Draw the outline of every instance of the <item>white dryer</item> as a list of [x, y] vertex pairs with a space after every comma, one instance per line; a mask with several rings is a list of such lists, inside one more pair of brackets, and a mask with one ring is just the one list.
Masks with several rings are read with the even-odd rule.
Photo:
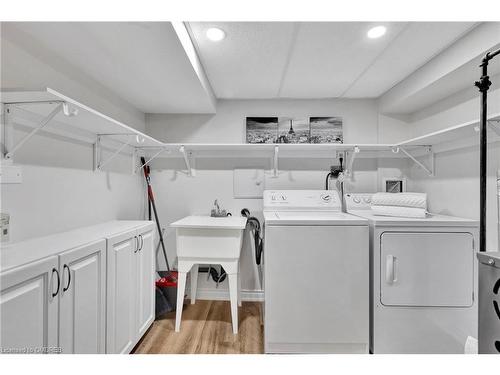
[[370, 307], [370, 350], [374, 353], [463, 353], [467, 336], [477, 337], [477, 263], [475, 256], [478, 233], [478, 221], [434, 214], [421, 219], [391, 217], [374, 215], [370, 208], [372, 194], [345, 194], [347, 212], [369, 219], [370, 227], [370, 268], [371, 272]]
[[265, 240], [264, 245], [264, 287], [265, 297], [264, 320], [265, 353], [368, 353], [369, 344], [368, 222], [364, 219], [341, 212], [341, 201], [336, 191], [264, 191]]

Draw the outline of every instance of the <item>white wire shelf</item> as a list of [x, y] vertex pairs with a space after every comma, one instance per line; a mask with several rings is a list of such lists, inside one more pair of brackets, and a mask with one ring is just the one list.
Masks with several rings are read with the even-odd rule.
[[98, 135], [102, 135], [108, 139], [121, 143], [128, 143], [132, 147], [162, 147], [163, 143], [137, 130], [70, 98], [50, 88], [37, 91], [1, 91], [1, 101], [5, 106], [7, 113], [6, 117], [15, 124], [33, 127], [33, 124], [47, 117], [59, 104], [64, 104], [64, 108], [56, 113], [44, 129], [46, 131], [94, 143]]
[[368, 152], [391, 151], [393, 145], [387, 144], [219, 144], [197, 143], [168, 143], [164, 145], [166, 152], [163, 156], [170, 157], [176, 157], [181, 155], [179, 153], [182, 148], [193, 155], [201, 157], [265, 157], [274, 153], [278, 147], [280, 157], [291, 158], [300, 158], [304, 157], [313, 158], [319, 158], [326, 157], [332, 158], [336, 156], [336, 152], [347, 152], [356, 150], [359, 152]]
[[[458, 148], [473, 144], [477, 144], [479, 141], [479, 120], [473, 120], [437, 131], [433, 132], [417, 137], [403, 141], [396, 145], [401, 147], [416, 146], [427, 146], [434, 147], [435, 152], [443, 151], [452, 148]], [[489, 128], [488, 141], [491, 143], [496, 142], [500, 140], [500, 113], [496, 113], [488, 116]]]
[[[165, 143], [139, 131], [49, 88], [33, 91], [6, 90], [0, 93], [0, 100], [4, 105], [4, 118], [7, 129], [14, 124], [28, 129], [28, 135], [15, 145], [6, 138], [6, 149], [5, 158], [11, 159], [18, 148], [38, 131], [53, 133], [69, 138], [87, 142], [95, 145], [95, 169], [100, 169], [118, 154], [132, 148], [134, 171], [140, 169], [140, 163], [136, 160], [139, 155], [147, 157], [147, 165], [156, 157], [183, 158], [191, 176], [191, 159], [196, 157], [219, 158], [273, 158], [273, 165], [276, 173], [279, 158], [337, 158], [337, 152], [347, 152], [351, 166], [356, 157], [374, 158], [379, 157], [407, 157], [433, 175], [433, 166], [428, 167], [415, 158], [430, 155], [433, 164], [434, 153], [453, 148], [465, 147], [479, 143], [478, 121], [471, 121], [397, 143], [391, 144], [248, 144], [239, 143], [227, 144], [203, 143]], [[500, 140], [500, 114], [495, 114], [489, 117], [490, 131], [489, 142], [496, 142]], [[108, 141], [118, 143], [114, 153], [107, 160], [103, 160], [100, 151]]]

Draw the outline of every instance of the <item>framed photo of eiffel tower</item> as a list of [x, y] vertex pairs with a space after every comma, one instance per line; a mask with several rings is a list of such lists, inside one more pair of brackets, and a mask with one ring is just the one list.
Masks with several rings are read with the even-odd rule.
[[341, 117], [329, 116], [331, 117], [310, 117], [309, 121], [310, 125], [310, 143], [343, 143], [343, 121]]
[[308, 118], [298, 119], [287, 117], [278, 117], [278, 136], [277, 143], [309, 143], [310, 130]]

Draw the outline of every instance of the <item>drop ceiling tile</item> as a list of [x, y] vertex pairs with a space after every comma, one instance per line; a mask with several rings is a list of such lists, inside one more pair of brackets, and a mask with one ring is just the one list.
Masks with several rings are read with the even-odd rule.
[[[219, 98], [273, 98], [277, 96], [284, 68], [286, 64], [294, 32], [294, 23], [280, 22], [190, 22], [189, 26], [204, 68], [215, 94]], [[213, 42], [207, 39], [205, 33], [209, 27], [219, 27], [226, 33], [226, 38], [219, 42]]]
[[305, 98], [339, 97], [347, 90], [397, 36], [405, 26], [405, 23], [380, 23], [387, 26], [387, 34], [378, 39], [369, 39], [366, 35], [367, 31], [376, 24], [363, 22], [314, 22], [312, 23], [301, 23], [280, 93], [280, 97]]
[[404, 79], [435, 56], [448, 47], [464, 34], [471, 30], [476, 24], [471, 22], [412, 22], [396, 37], [383, 53], [345, 93], [344, 97], [378, 97], [384, 93], [396, 84]]

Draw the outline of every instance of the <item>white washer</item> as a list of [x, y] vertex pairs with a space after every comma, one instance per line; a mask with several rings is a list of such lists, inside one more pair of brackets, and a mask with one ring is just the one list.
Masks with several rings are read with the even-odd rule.
[[368, 224], [367, 220], [341, 212], [341, 201], [336, 191], [264, 191], [265, 242], [264, 247], [264, 282], [265, 298], [264, 321], [265, 353], [367, 353], [369, 348], [369, 331]]
[[370, 220], [370, 267], [371, 271], [370, 310], [370, 350], [374, 353], [463, 353], [467, 336], [477, 337], [477, 263], [475, 256], [478, 233], [478, 221], [434, 214], [424, 219], [402, 218], [374, 215], [370, 208], [372, 194], [346, 194], [345, 199], [348, 212]]

